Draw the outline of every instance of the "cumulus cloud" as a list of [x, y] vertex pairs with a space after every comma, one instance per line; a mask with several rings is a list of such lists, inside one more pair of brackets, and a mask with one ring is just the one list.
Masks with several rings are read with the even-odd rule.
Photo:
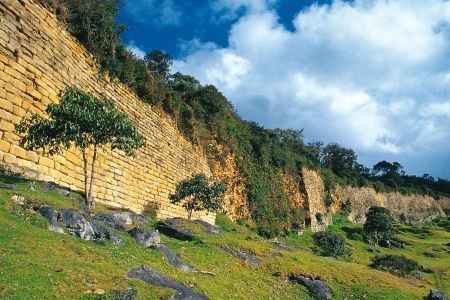
[[414, 1], [357, 0], [352, 2], [334, 1], [329, 5], [313, 5], [298, 13], [292, 22], [295, 30], [288, 30], [281, 24], [270, 0], [219, 0], [216, 5], [218, 10], [225, 8], [232, 12], [243, 6], [249, 9], [232, 24], [226, 49], [211, 43], [193, 43], [185, 58], [174, 63], [175, 70], [194, 75], [203, 82], [216, 85], [232, 100], [240, 114], [270, 127], [285, 127], [304, 128], [308, 138], [334, 141], [357, 150], [363, 162], [370, 166], [382, 159], [397, 160], [404, 163], [409, 171], [419, 173], [427, 170], [426, 165], [434, 167], [433, 171], [438, 175], [450, 177], [450, 143], [450, 49], [450, 2], [442, 0]]
[[127, 46], [128, 49], [137, 57], [141, 59], [143, 59], [146, 54], [146, 52], [142, 49], [138, 47], [134, 41], [130, 41]]

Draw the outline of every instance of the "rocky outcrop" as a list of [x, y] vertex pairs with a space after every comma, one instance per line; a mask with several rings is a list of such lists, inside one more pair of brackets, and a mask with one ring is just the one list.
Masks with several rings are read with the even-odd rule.
[[149, 284], [157, 286], [171, 289], [175, 291], [175, 296], [171, 299], [182, 299], [203, 300], [208, 299], [206, 296], [193, 290], [190, 288], [171, 278], [165, 276], [156, 271], [149, 267], [145, 266], [141, 266], [131, 270], [125, 275], [129, 278], [136, 278], [141, 280]]
[[136, 227], [129, 231], [129, 234], [135, 239], [137, 244], [144, 247], [150, 247], [154, 245], [159, 245], [161, 241], [160, 242], [160, 237], [157, 231], [153, 229], [147, 228], [138, 228]]
[[289, 279], [306, 287], [311, 294], [315, 297], [321, 299], [331, 299], [332, 297], [332, 293], [327, 283], [321, 280], [307, 277], [305, 276], [296, 276], [292, 275]]

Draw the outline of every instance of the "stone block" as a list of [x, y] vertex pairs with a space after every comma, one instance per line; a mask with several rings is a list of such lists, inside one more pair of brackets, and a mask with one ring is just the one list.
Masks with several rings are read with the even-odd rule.
[[8, 153], [10, 149], [11, 145], [8, 141], [4, 140], [0, 140], [0, 151], [2, 151], [6, 153]]
[[13, 103], [12, 103], [6, 99], [4, 99], [0, 98], [0, 107], [4, 110], [9, 111], [7, 112], [13, 113]]
[[31, 151], [28, 151], [26, 155], [26, 158], [31, 161], [37, 163], [39, 159], [39, 155], [35, 152]]
[[48, 158], [44, 157], [40, 157], [38, 162], [39, 164], [40, 165], [45, 166], [49, 168], [54, 168], [54, 161]]
[[20, 147], [16, 145], [11, 145], [10, 150], [9, 152], [14, 155], [20, 158], [25, 159], [27, 158], [27, 151]]
[[14, 156], [14, 155], [7, 153], [5, 153], [3, 157], [3, 161], [10, 164], [15, 164], [13, 165], [17, 164], [17, 157]]

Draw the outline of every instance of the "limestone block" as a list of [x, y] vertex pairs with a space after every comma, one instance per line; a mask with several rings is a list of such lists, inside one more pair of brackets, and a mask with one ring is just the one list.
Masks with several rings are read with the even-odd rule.
[[5, 110], [10, 113], [13, 113], [13, 102], [12, 104], [9, 100], [0, 98], [0, 109], [1, 107], [4, 111]]
[[5, 140], [0, 140], [0, 151], [2, 151], [6, 153], [8, 153], [10, 149], [11, 144], [7, 141]]
[[27, 158], [27, 151], [20, 147], [16, 145], [11, 145], [10, 150], [9, 152], [14, 155], [20, 158], [25, 159]]
[[3, 161], [10, 164], [17, 164], [17, 157], [14, 156], [14, 155], [7, 153], [5, 153], [3, 157]]
[[54, 161], [48, 158], [44, 157], [39, 157], [39, 162], [38, 160], [39, 165], [45, 166], [49, 168], [54, 168]]

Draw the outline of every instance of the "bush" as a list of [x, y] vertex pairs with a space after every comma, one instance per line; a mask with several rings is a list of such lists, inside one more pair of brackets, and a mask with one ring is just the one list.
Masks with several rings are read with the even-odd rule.
[[315, 214], [315, 217], [318, 223], [318, 224], [322, 225], [323, 223], [323, 217], [322, 213], [319, 212]]
[[326, 232], [317, 232], [319, 233], [314, 233], [313, 237], [313, 241], [315, 246], [314, 251], [321, 256], [335, 257], [342, 256], [351, 256], [351, 251], [347, 248], [346, 243], [344, 237], [334, 233]]
[[376, 256], [371, 259], [372, 261], [370, 267], [380, 270], [385, 271], [395, 275], [402, 276], [409, 275], [415, 271], [419, 270], [419, 266], [417, 262], [413, 260], [407, 258], [401, 255], [382, 255], [380, 256]]
[[370, 208], [366, 215], [366, 221], [364, 225], [364, 231], [368, 238], [378, 244], [383, 240], [388, 242], [394, 235], [394, 220], [390, 213], [388, 209], [381, 207], [375, 206]]

